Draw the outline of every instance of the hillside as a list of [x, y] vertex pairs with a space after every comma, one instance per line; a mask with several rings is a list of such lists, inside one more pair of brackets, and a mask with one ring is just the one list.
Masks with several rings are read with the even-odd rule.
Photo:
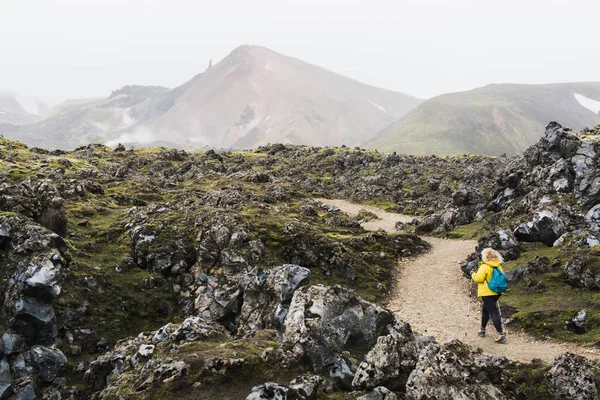
[[564, 84], [534, 85], [495, 84], [464, 92], [445, 94], [425, 101], [398, 121], [380, 132], [371, 139], [363, 143], [366, 147], [375, 148], [382, 151], [422, 155], [426, 154], [449, 155], [470, 153], [492, 155], [514, 155], [523, 151], [538, 140], [547, 122], [553, 120], [577, 130], [594, 126], [600, 122], [598, 102], [600, 98], [600, 83], [566, 83]]
[[236, 49], [224, 59], [182, 85], [172, 90], [156, 87], [130, 86], [115, 92], [105, 100], [63, 108], [47, 119], [25, 126], [0, 126], [0, 134], [32, 145], [70, 149], [92, 142], [115, 144], [151, 145], [162, 144], [180, 148], [197, 149], [205, 147], [224, 148], [246, 148], [277, 142], [322, 146], [329, 145], [356, 145], [393, 122], [420, 103], [418, 98], [366, 85], [294, 58], [282, 55], [263, 47], [243, 46]]
[[41, 119], [49, 110], [49, 106], [41, 101], [25, 96], [21, 96], [5, 91], [0, 91], [0, 124], [13, 124], [15, 125], [31, 123]]
[[[130, 131], [135, 126], [169, 107], [174, 103], [173, 97], [179, 92], [162, 87], [131, 85], [112, 92], [110, 96], [105, 99], [76, 99], [70, 100], [56, 106], [43, 119], [39, 119], [34, 123], [19, 125], [0, 124], [0, 133], [8, 138], [15, 138], [29, 145], [53, 149], [59, 148], [70, 149], [93, 142], [104, 142]], [[145, 143], [154, 144], [150, 139]]]

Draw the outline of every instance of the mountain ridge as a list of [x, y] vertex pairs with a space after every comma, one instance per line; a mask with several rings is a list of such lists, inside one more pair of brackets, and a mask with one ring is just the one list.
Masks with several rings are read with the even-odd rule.
[[539, 139], [539, 135], [548, 120], [556, 120], [565, 125], [577, 130], [593, 126], [600, 122], [600, 116], [580, 104], [574, 95], [578, 94], [594, 100], [600, 100], [600, 82], [575, 82], [565, 83], [531, 85], [527, 84], [492, 84], [467, 91], [445, 94], [426, 100], [391, 126], [384, 129], [362, 144], [368, 147], [376, 148], [382, 151], [394, 151], [420, 155], [452, 155], [468, 153], [495, 155], [520, 153]]
[[317, 145], [356, 145], [401, 117], [421, 101], [411, 96], [361, 83], [325, 69], [259, 46], [245, 45], [235, 49], [226, 57], [181, 85], [172, 89], [157, 87], [130, 85], [113, 92], [122, 95], [116, 100], [110, 96], [101, 103], [69, 106], [47, 119], [23, 126], [0, 125], [0, 133], [10, 138], [50, 148], [74, 148], [92, 142], [99, 142], [115, 145], [119, 143], [148, 146], [158, 142], [181, 148], [228, 148], [251, 147], [277, 142]]

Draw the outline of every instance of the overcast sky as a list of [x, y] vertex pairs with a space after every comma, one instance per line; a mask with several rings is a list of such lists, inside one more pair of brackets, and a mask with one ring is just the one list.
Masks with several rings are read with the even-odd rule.
[[241, 44], [258, 44], [367, 83], [421, 97], [431, 97], [445, 92], [465, 90], [495, 82], [539, 83], [573, 81], [600, 81], [600, 32], [599, 28], [600, 0], [454, 0], [450, 1], [418, 0], [210, 0], [0, 0], [0, 88], [8, 88], [56, 102], [68, 98], [106, 96], [113, 90], [127, 84], [177, 86], [205, 69], [210, 59], [217, 61]]

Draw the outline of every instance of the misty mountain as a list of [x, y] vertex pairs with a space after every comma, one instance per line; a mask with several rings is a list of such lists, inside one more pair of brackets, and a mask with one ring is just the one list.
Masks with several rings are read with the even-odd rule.
[[152, 145], [158, 143], [187, 148], [215, 147], [220, 148], [247, 148], [274, 142], [316, 145], [357, 145], [398, 119], [422, 101], [401, 93], [369, 86], [291, 57], [258, 46], [243, 46], [236, 49], [224, 59], [179, 87], [170, 90], [160, 87], [128, 86], [114, 92], [106, 99], [66, 105], [44, 120], [24, 126], [0, 126], [0, 133], [36, 146], [72, 148], [92, 142]]
[[363, 84], [313, 65], [277, 53], [263, 47], [243, 46], [234, 51], [222, 61], [190, 81], [187, 89], [170, 109], [146, 125], [159, 137], [170, 137], [181, 143], [188, 141], [218, 147], [247, 147], [276, 142], [317, 145], [355, 145], [387, 126], [416, 106], [420, 101], [413, 97]]
[[26, 96], [18, 95], [4, 91], [0, 91], [0, 124], [15, 124], [15, 125], [31, 123], [41, 119], [43, 115], [49, 111], [50, 107], [42, 101]]
[[396, 151], [402, 153], [421, 155], [451, 155], [469, 153], [492, 155], [508, 154], [513, 155], [521, 152], [540, 138], [548, 121], [557, 121], [576, 130], [594, 126], [600, 122], [600, 82], [533, 85], [511, 84], [494, 84], [464, 92], [445, 94], [425, 101], [392, 125], [384, 129], [371, 139], [364, 142], [366, 146], [388, 152]]
[[172, 92], [163, 87], [131, 85], [112, 92], [107, 99], [75, 99], [69, 100], [53, 108], [47, 117], [34, 123], [23, 125], [16, 125], [0, 124], [0, 133], [6, 137], [21, 140], [30, 146], [70, 149], [93, 142], [104, 142], [124, 134], [158, 112], [161, 108], [168, 109], [173, 103]]

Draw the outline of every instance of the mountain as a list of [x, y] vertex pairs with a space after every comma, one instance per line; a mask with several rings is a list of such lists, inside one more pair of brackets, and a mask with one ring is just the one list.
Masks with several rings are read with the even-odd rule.
[[385, 127], [417, 105], [420, 100], [403, 94], [366, 85], [299, 60], [279, 54], [263, 47], [243, 46], [234, 51], [222, 61], [188, 83], [189, 87], [172, 108], [148, 125], [157, 136], [176, 137], [178, 142], [192, 141], [218, 147], [249, 147], [268, 143], [283, 142], [317, 145], [355, 145], [365, 140], [368, 136]]
[[59, 147], [72, 148], [94, 141], [115, 145], [119, 142], [126, 144], [148, 144], [166, 143], [175, 147], [190, 148], [214, 147], [219, 148], [245, 148], [275, 142], [316, 145], [356, 145], [395, 121], [422, 101], [404, 94], [366, 85], [321, 68], [258, 46], [240, 46], [221, 61], [177, 88], [169, 90], [161, 87], [129, 86], [114, 92], [105, 100], [64, 107], [47, 119], [25, 126], [0, 126], [0, 132], [7, 137], [51, 148]]
[[16, 124], [14, 125], [31, 123], [41, 119], [42, 115], [46, 114], [50, 109], [48, 105], [41, 101], [27, 96], [17, 95], [13, 93], [5, 91], [0, 91], [0, 124]]
[[555, 120], [576, 130], [594, 126], [600, 122], [600, 82], [593, 83], [572, 83], [533, 85], [511, 84], [494, 84], [464, 92], [445, 94], [425, 101], [395, 123], [381, 131], [371, 139], [364, 142], [365, 146], [385, 151], [421, 155], [435, 154], [440, 155], [451, 155], [469, 153], [492, 155], [508, 154], [513, 155], [521, 152], [538, 140], [548, 121]]
[[112, 92], [107, 99], [77, 99], [69, 100], [53, 108], [47, 117], [31, 124], [21, 125], [0, 124], [0, 133], [6, 137], [20, 140], [29, 145], [51, 148], [73, 148], [93, 142], [104, 142], [115, 136], [118, 136], [130, 130], [140, 122], [132, 116], [139, 116], [143, 122], [145, 114], [153, 115], [155, 109], [159, 107], [155, 104], [168, 97], [169, 89], [158, 86], [147, 86], [131, 85]]

